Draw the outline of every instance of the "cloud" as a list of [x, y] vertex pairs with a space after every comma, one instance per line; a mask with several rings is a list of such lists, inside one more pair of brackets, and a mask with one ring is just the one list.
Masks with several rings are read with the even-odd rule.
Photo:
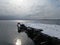
[[[59, 1], [57, 1], [56, 0], [55, 1], [54, 0], [52, 1], [52, 0], [46, 1], [46, 3], [45, 4], [41, 6], [41, 5], [37, 5], [37, 7], [35, 8], [35, 10], [33, 14], [30, 14], [30, 15], [26, 16], [27, 18], [31, 18], [31, 19], [60, 19], [60, 13], [59, 12], [60, 12], [60, 7], [59, 7], [59, 3], [58, 3]], [[37, 8], [37, 9], [36, 9]]]
[[22, 17], [26, 19], [30, 18], [29, 19], [31, 18], [32, 19], [52, 19], [50, 18], [55, 19], [60, 19], [60, 12], [59, 14], [60, 10], [60, 0], [25, 0], [22, 2], [20, 1], [19, 3], [19, 0], [18, 1], [16, 0], [4, 0], [2, 1], [0, 0], [1, 4], [0, 2], [0, 17], [1, 15], [6, 16], [4, 15], [9, 16], [7, 15], [12, 16], [17, 16]]

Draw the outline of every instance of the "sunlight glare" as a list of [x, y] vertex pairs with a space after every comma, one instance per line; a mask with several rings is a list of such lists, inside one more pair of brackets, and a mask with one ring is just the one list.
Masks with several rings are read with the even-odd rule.
[[17, 39], [16, 44], [17, 45], [21, 45], [21, 39]]
[[32, 4], [31, 5], [30, 1], [26, 0], [11, 0], [10, 2], [12, 6], [16, 11], [17, 13], [20, 12], [18, 13], [22, 12], [26, 12], [30, 11], [31, 8], [30, 8]]
[[[37, 14], [38, 13], [41, 12], [39, 11], [41, 7], [40, 6], [42, 6], [45, 5], [46, 1], [43, 1], [43, 0], [10, 0], [10, 5], [12, 5], [10, 7], [15, 14], [15, 15], [21, 15], [23, 19], [23, 16], [22, 15], [26, 16], [25, 15], [32, 15], [32, 14], [34, 15], [35, 13]], [[40, 8], [39, 8], [40, 7]]]

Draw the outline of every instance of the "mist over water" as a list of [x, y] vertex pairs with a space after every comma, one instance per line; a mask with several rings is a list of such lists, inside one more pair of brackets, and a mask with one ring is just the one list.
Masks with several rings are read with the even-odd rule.
[[[17, 23], [19, 22], [23, 23], [27, 26], [30, 26], [35, 28], [39, 28], [40, 30], [40, 28], [44, 30], [43, 34], [44, 33], [45, 33], [49, 35], [59, 37], [60, 39], [60, 30], [59, 32], [60, 28], [60, 25], [52, 24], [53, 25], [47, 24], [43, 24], [38, 21], [34, 22], [36, 21], [32, 21], [20, 20], [0, 20], [0, 45], [20, 45], [18, 44], [24, 45], [34, 45], [34, 42], [29, 38], [28, 37], [26, 33], [25, 32], [19, 33], [17, 31]], [[57, 31], [56, 32], [56, 30], [57, 30]], [[20, 43], [18, 43], [18, 42], [19, 42]]]

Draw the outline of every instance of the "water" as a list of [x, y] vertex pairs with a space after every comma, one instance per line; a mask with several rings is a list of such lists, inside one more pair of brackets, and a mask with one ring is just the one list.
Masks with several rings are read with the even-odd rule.
[[41, 28], [45, 31], [42, 32], [45, 33], [49, 35], [54, 36], [60, 38], [60, 34], [59, 36], [60, 32], [60, 25], [58, 25], [52, 24], [54, 25], [48, 24], [43, 24], [38, 21], [34, 21], [24, 20], [0, 20], [0, 45], [34, 45], [34, 42], [29, 38], [28, 37], [26, 33], [25, 32], [18, 34], [17, 29], [17, 25], [16, 27], [18, 21], [19, 22], [23, 23], [27, 26], [30, 26], [36, 28]]
[[[19, 21], [17, 20], [17, 21], [16, 20], [15, 21], [14, 20], [2, 20], [0, 21], [0, 45], [20, 45], [20, 44], [15, 44], [19, 42], [18, 40], [20, 39], [20, 42], [24, 43], [22, 45], [30, 45], [30, 44], [32, 45], [34, 43], [32, 43], [32, 40], [28, 38], [28, 36], [25, 33], [18, 34], [18, 32], [17, 32], [17, 22], [23, 22], [23, 21]], [[29, 44], [29, 43], [31, 43]], [[27, 42], [26, 42], [27, 41]]]

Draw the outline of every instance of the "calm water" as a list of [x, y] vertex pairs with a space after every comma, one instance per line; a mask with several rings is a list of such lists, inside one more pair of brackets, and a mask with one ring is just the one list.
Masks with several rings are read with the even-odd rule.
[[19, 20], [21, 21], [17, 20], [0, 20], [0, 45], [22, 45], [20, 44], [25, 45], [33, 45], [33, 43], [31, 39], [27, 37], [27, 36], [24, 32], [20, 34], [18, 34], [17, 29], [17, 25], [16, 27], [18, 21], [19, 22], [23, 23], [24, 22], [25, 23], [30, 21], [25, 21]]
[[[0, 45], [34, 45], [34, 42], [30, 38], [28, 38], [28, 36], [24, 32], [19, 34], [19, 35], [17, 31], [17, 26], [16, 26], [17, 25], [17, 22], [21, 22], [21, 23], [24, 23], [26, 25], [28, 24], [28, 26], [34, 26], [34, 24], [41, 24], [39, 21], [29, 21], [29, 20], [0, 20]], [[41, 27], [43, 27], [45, 29], [43, 26], [43, 23]], [[59, 30], [57, 26], [57, 30]], [[52, 29], [54, 29], [54, 26], [53, 27]], [[30, 25], [30, 24], [33, 24], [33, 25]], [[43, 22], [43, 21], [42, 21]], [[46, 22], [46, 21], [45, 22]], [[54, 25], [55, 25], [55, 24]], [[37, 25], [38, 26], [38, 25]], [[36, 27], [37, 28], [37, 27]], [[60, 27], [59, 28], [60, 28]], [[59, 36], [60, 36], [60, 35]]]

